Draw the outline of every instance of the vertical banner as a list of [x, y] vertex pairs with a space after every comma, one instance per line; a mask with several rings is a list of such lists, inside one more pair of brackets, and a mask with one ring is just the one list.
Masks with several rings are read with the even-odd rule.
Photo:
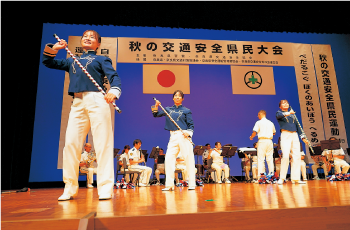
[[338, 87], [334, 65], [331, 49], [330, 45], [312, 45], [312, 49], [316, 72], [319, 89], [320, 98], [326, 139], [333, 137], [340, 139], [341, 148], [346, 149], [348, 145], [344, 121]]
[[[65, 143], [65, 135], [68, 122], [69, 114], [73, 100], [73, 99], [68, 93], [69, 79], [69, 75], [66, 71], [65, 75], [65, 79], [63, 91], [63, 97], [61, 118], [60, 137], [59, 143], [58, 158], [57, 168], [62, 170], [63, 154], [63, 150]], [[97, 55], [101, 55], [109, 57], [112, 61], [113, 68], [117, 69], [116, 68], [117, 44], [117, 38], [103, 37], [101, 39], [101, 44], [97, 51]], [[80, 43], [81, 36], [69, 36], [68, 41], [68, 48], [74, 55], [78, 57], [83, 54], [83, 50]], [[101, 86], [107, 93], [110, 88], [110, 85], [108, 81], [107, 77], [105, 77], [103, 86]], [[114, 107], [110, 104], [111, 115], [113, 132], [114, 130], [114, 123], [115, 111]], [[88, 137], [88, 142], [92, 144], [92, 151], [94, 151], [93, 139], [91, 134], [91, 130], [89, 130]], [[67, 58], [71, 57], [67, 53]], [[75, 68], [79, 68], [77, 64]]]
[[[303, 129], [308, 139], [312, 145], [319, 144], [321, 140], [324, 140], [324, 133], [323, 124], [318, 91], [317, 82], [315, 74], [314, 65], [311, 48], [311, 45], [307, 44], [293, 44], [293, 53], [298, 91]], [[309, 150], [307, 147], [305, 153], [309, 156]], [[295, 110], [298, 108], [292, 108]]]

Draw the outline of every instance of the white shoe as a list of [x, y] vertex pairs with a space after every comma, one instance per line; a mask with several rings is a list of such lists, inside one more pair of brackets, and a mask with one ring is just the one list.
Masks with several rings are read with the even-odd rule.
[[216, 182], [219, 184], [220, 184], [223, 182], [221, 181]]
[[226, 179], [225, 178], [225, 183], [230, 184], [232, 182], [230, 180]]
[[110, 194], [104, 194], [99, 196], [99, 200], [107, 200], [112, 198], [112, 195]]
[[299, 181], [301, 180], [297, 181], [292, 181], [292, 184], [296, 184], [294, 183], [301, 184], [306, 184], [306, 182], [304, 181]]
[[174, 191], [174, 187], [167, 187], [163, 189], [161, 190], [163, 191]]
[[139, 187], [147, 187], [147, 185], [142, 183], [139, 183]]
[[195, 190], [195, 186], [191, 186], [187, 188], [189, 189], [187, 190]]
[[65, 194], [62, 194], [58, 199], [58, 201], [62, 201], [71, 200], [73, 197], [69, 195]]
[[91, 184], [89, 184], [88, 183], [87, 188], [93, 188], [95, 187]]
[[283, 185], [284, 181], [285, 180], [279, 179], [277, 183], [279, 185]]

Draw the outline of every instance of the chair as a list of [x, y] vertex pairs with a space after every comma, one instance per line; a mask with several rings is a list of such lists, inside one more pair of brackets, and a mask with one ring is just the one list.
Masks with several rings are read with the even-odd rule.
[[[133, 171], [126, 168], [126, 170], [124, 167], [124, 172], [119, 171], [121, 170], [121, 165], [119, 165], [119, 157], [121, 156], [118, 156], [117, 172], [116, 177], [119, 175], [123, 175], [123, 178], [125, 178], [126, 174], [132, 174], [137, 173], [138, 175], [136, 182], [136, 185], [140, 184], [139, 183], [139, 179], [140, 175], [142, 172], [135, 170]], [[126, 166], [127, 165], [126, 158], [123, 158], [123, 166]], [[132, 178], [129, 179], [132, 180]]]
[[211, 158], [207, 160], [208, 169], [206, 171], [207, 183], [209, 183], [209, 173], [214, 172], [214, 178], [216, 175], [216, 170], [212, 169], [211, 166], [213, 162], [213, 159]]

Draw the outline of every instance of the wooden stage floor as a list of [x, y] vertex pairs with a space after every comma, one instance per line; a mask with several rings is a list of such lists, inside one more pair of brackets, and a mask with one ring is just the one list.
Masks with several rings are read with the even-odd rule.
[[94, 229], [173, 229], [181, 227], [192, 229], [215, 229], [219, 227], [223, 229], [231, 229], [235, 226], [240, 226], [236, 229], [260, 229], [277, 227], [283, 225], [282, 229], [294, 228], [331, 229], [350, 229], [350, 181], [334, 182], [321, 181], [308, 181], [306, 185], [293, 184], [289, 183], [282, 185], [265, 185], [241, 183], [223, 184], [207, 184], [203, 187], [198, 187], [193, 191], [189, 191], [185, 188], [177, 188], [172, 192], [162, 192], [161, 190], [164, 186], [138, 187], [134, 189], [114, 189], [114, 196], [111, 200], [99, 201], [96, 188], [92, 189], [80, 188], [77, 198], [69, 201], [56, 201], [63, 192], [63, 188], [47, 189], [33, 189], [29, 192], [1, 194], [1, 221], [2, 229], [78, 229], [80, 219], [92, 212], [96, 212]]

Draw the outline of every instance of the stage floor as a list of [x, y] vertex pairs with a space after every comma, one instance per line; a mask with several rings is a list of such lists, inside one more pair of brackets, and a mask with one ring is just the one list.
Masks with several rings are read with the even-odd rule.
[[334, 182], [328, 182], [324, 180], [318, 181], [309, 181], [304, 185], [287, 183], [283, 185], [272, 184], [265, 185], [245, 183], [219, 184], [207, 184], [203, 187], [198, 187], [194, 190], [189, 191], [185, 188], [177, 188], [172, 192], [162, 192], [161, 188], [165, 186], [137, 187], [133, 189], [114, 189], [114, 197], [110, 200], [99, 201], [96, 187], [95, 189], [80, 188], [78, 196], [74, 199], [69, 201], [56, 201], [63, 192], [63, 188], [49, 189], [33, 189], [29, 192], [1, 194], [1, 214], [2, 228], [13, 222], [73, 219], [79, 219], [92, 212], [97, 212], [96, 218], [107, 218], [151, 216], [163, 215], [184, 214], [218, 213], [229, 212], [255, 211], [279, 209], [312, 208], [321, 207], [350, 206], [350, 181]]

